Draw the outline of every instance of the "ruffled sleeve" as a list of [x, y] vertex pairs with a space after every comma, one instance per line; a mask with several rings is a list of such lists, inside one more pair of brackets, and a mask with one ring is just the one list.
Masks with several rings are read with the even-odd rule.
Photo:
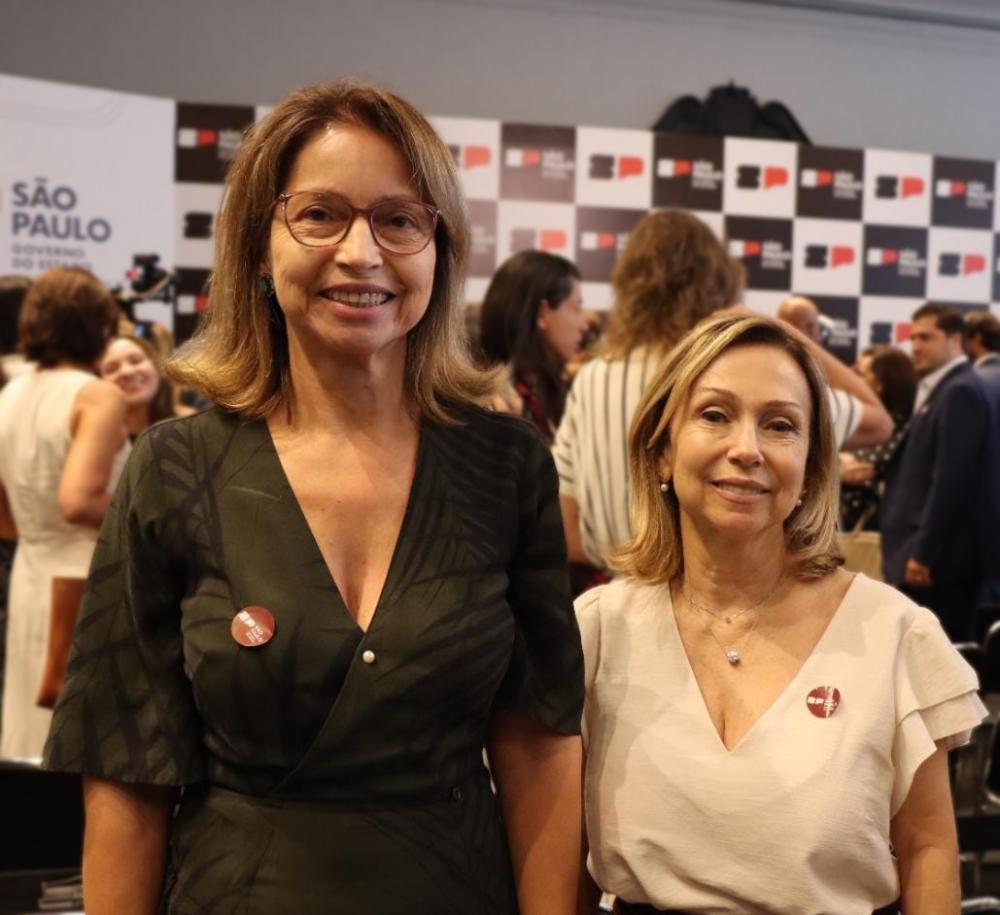
[[101, 530], [75, 632], [66, 683], [57, 704], [44, 754], [44, 765], [50, 769], [75, 772], [122, 782], [178, 786], [202, 780], [204, 767], [200, 722], [184, 666], [180, 603], [185, 585], [183, 571], [170, 544], [171, 514], [155, 443], [163, 427], [157, 427], [142, 435], [133, 450]]
[[565, 543], [558, 497], [558, 483], [550, 452], [536, 435], [530, 436], [518, 480], [518, 539], [508, 569], [508, 600], [514, 612], [516, 627], [512, 659], [498, 695], [498, 706], [527, 715], [560, 734], [579, 734], [583, 702], [583, 662], [580, 638], [569, 591]]
[[897, 659], [895, 686], [896, 710], [896, 730], [892, 752], [894, 775], [891, 812], [894, 816], [905, 801], [917, 769], [940, 746], [949, 750], [967, 743], [972, 729], [988, 714], [977, 694], [978, 683], [975, 673], [950, 643], [937, 618], [929, 611], [921, 608], [902, 638]]

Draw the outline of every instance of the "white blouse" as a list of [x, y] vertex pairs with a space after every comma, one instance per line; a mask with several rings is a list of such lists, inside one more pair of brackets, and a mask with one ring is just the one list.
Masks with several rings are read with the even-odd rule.
[[889, 839], [890, 820], [905, 800], [916, 771], [940, 741], [950, 748], [968, 741], [969, 731], [985, 717], [974, 672], [952, 647], [935, 617], [890, 587], [858, 575], [814, 649], [785, 690], [732, 750], [726, 749], [708, 713], [675, 624], [669, 588], [624, 578], [581, 595], [576, 604], [585, 653], [587, 694], [583, 730], [586, 753], [585, 798], [590, 872], [601, 888], [628, 901], [699, 913], [766, 913], [865, 915], [899, 897], [899, 881]]

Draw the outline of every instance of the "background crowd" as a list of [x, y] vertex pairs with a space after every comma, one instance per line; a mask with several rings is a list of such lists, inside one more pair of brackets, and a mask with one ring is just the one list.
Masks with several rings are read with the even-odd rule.
[[[576, 266], [549, 253], [520, 251], [499, 268], [481, 304], [460, 302], [468, 228], [449, 152], [417, 110], [377, 88], [338, 84], [294, 93], [251, 131], [230, 172], [207, 323], [173, 361], [162, 332], [130, 322], [98, 279], [77, 267], [0, 280], [4, 384], [0, 397], [0, 528], [8, 577], [0, 754], [86, 775], [92, 910], [116, 912], [122, 898], [158, 899], [171, 837], [168, 895], [177, 911], [235, 904], [240, 871], [262, 861], [251, 890], [259, 905], [277, 912], [294, 887], [299, 911], [321, 911], [324, 892], [340, 893], [347, 911], [393, 912], [416, 892], [444, 893], [457, 911], [568, 911], [577, 896], [581, 766], [588, 766], [589, 896], [612, 888], [623, 913], [714, 904], [697, 889], [697, 858], [732, 839], [731, 861], [761, 828], [755, 812], [731, 836], [695, 835], [669, 873], [656, 861], [624, 861], [629, 845], [676, 846], [660, 815], [644, 819], [641, 785], [673, 782], [671, 823], [718, 794], [713, 776], [640, 765], [624, 794], [616, 781], [636, 766], [633, 743], [608, 722], [651, 723], [647, 759], [670, 754], [679, 733], [703, 774], [743, 754], [732, 784], [755, 782], [792, 712], [775, 686], [844, 652], [856, 658], [845, 683], [873, 682], [869, 718], [851, 718], [854, 758], [841, 751], [835, 765], [868, 785], [870, 828], [833, 876], [805, 871], [779, 910], [795, 912], [800, 898], [843, 900], [825, 911], [869, 911], [902, 893], [908, 911], [943, 912], [957, 894], [946, 756], [982, 718], [974, 678], [947, 643], [977, 639], [995, 612], [1000, 575], [1000, 320], [928, 302], [913, 313], [909, 349], [869, 347], [848, 367], [824, 348], [824, 318], [810, 300], [794, 296], [768, 321], [742, 304], [743, 270], [701, 220], [683, 211], [651, 212], [632, 231], [611, 276], [616, 299], [607, 316], [587, 313]], [[880, 532], [882, 586], [839, 570], [841, 549], [863, 531]], [[776, 793], [827, 759], [803, 735]], [[824, 685], [793, 713], [828, 719], [839, 707], [838, 690]], [[786, 827], [827, 855], [831, 836], [807, 835], [810, 815], [786, 809]], [[193, 416], [163, 368], [219, 405]], [[665, 733], [659, 694], [690, 694]], [[901, 694], [918, 697], [887, 737], [878, 709], [902, 709]], [[812, 811], [832, 798], [813, 778], [797, 795]], [[571, 562], [583, 651], [565, 591], [565, 561]], [[333, 621], [306, 612], [318, 593], [335, 605]], [[795, 873], [804, 856], [775, 852], [771, 865]], [[139, 865], [127, 884], [115, 865], [126, 850]], [[768, 872], [744, 899], [767, 898]], [[204, 861], [217, 855], [230, 867], [205, 875]], [[481, 765], [485, 744], [498, 796]], [[876, 762], [891, 753], [897, 777]]]

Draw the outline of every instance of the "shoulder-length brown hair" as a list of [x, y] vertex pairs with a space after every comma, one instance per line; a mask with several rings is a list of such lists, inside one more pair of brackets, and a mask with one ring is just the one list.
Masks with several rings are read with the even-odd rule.
[[708, 226], [694, 215], [680, 210], [654, 211], [643, 217], [630, 234], [611, 276], [614, 298], [605, 339], [604, 355], [619, 360], [639, 346], [651, 346], [665, 353], [700, 320], [719, 310], [736, 304], [743, 291], [743, 265], [729, 257], [723, 245]]
[[442, 422], [453, 422], [447, 406], [484, 399], [493, 389], [493, 375], [475, 368], [467, 351], [461, 300], [469, 243], [468, 219], [452, 154], [423, 115], [407, 102], [377, 86], [344, 81], [300, 89], [287, 97], [249, 131], [227, 174], [225, 195], [217, 223], [213, 273], [205, 319], [193, 338], [168, 362], [167, 373], [178, 383], [198, 389], [217, 404], [250, 417], [261, 417], [292, 401], [287, 338], [283, 316], [260, 289], [260, 271], [267, 254], [274, 201], [282, 191], [297, 154], [307, 142], [328, 124], [337, 123], [366, 127], [387, 139], [403, 155], [419, 197], [441, 210], [435, 237], [436, 255], [434, 283], [427, 312], [408, 336], [405, 385], [421, 415]]
[[705, 320], [670, 353], [640, 403], [630, 431], [629, 451], [632, 492], [633, 538], [611, 557], [612, 568], [656, 584], [670, 581], [684, 571], [679, 506], [673, 487], [665, 494], [660, 491], [660, 460], [669, 443], [670, 425], [683, 408], [697, 380], [714, 361], [733, 347], [754, 344], [774, 347], [788, 353], [803, 371], [810, 391], [811, 409], [803, 500], [784, 522], [785, 542], [793, 575], [802, 580], [821, 578], [844, 562], [837, 545], [838, 492], [837, 453], [824, 378], [808, 349], [773, 320], [758, 316], [729, 316]]
[[108, 288], [88, 270], [74, 267], [57, 267], [46, 272], [33, 281], [24, 299], [18, 325], [20, 347], [26, 358], [46, 368], [65, 362], [96, 367], [96, 363], [114, 331], [119, 315], [119, 310]]
[[135, 345], [146, 355], [157, 371], [159, 378], [159, 386], [156, 393], [149, 404], [148, 414], [150, 425], [168, 418], [177, 416], [175, 391], [171, 382], [163, 373], [163, 360], [160, 353], [155, 346], [146, 339], [136, 334], [119, 334], [109, 341], [108, 347], [118, 339], [127, 341]]

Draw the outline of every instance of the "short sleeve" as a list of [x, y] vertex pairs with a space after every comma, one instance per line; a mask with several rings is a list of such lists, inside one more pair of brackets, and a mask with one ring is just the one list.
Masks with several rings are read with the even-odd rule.
[[569, 590], [564, 533], [558, 499], [558, 487], [552, 457], [537, 435], [532, 434], [518, 480], [518, 537], [508, 569], [508, 598], [516, 621], [512, 659], [497, 698], [497, 707], [527, 715], [559, 734], [579, 734], [583, 700], [583, 662], [580, 638]]
[[846, 442], [857, 429], [861, 422], [864, 406], [861, 401], [845, 391], [828, 388], [828, 396], [835, 439], [838, 448], [842, 448]]
[[184, 671], [180, 608], [184, 577], [167, 540], [171, 516], [155, 452], [156, 428], [141, 437], [134, 448], [102, 527], [76, 627], [66, 683], [55, 709], [43, 760], [46, 769], [75, 772], [122, 782], [172, 786], [191, 784], [204, 778], [201, 731], [189, 680]]
[[559, 493], [579, 501], [577, 484], [578, 470], [576, 466], [575, 457], [577, 446], [579, 415], [581, 401], [579, 394], [579, 384], [575, 382], [569, 393], [563, 415], [558, 428], [552, 449], [552, 453], [558, 476]]
[[921, 608], [902, 638], [898, 654], [895, 680], [896, 728], [892, 752], [894, 775], [891, 812], [894, 816], [905, 801], [917, 769], [940, 746], [950, 749], [967, 743], [971, 732], [986, 716], [986, 710], [977, 694], [978, 683], [975, 673], [950, 643], [937, 618], [929, 611]]

